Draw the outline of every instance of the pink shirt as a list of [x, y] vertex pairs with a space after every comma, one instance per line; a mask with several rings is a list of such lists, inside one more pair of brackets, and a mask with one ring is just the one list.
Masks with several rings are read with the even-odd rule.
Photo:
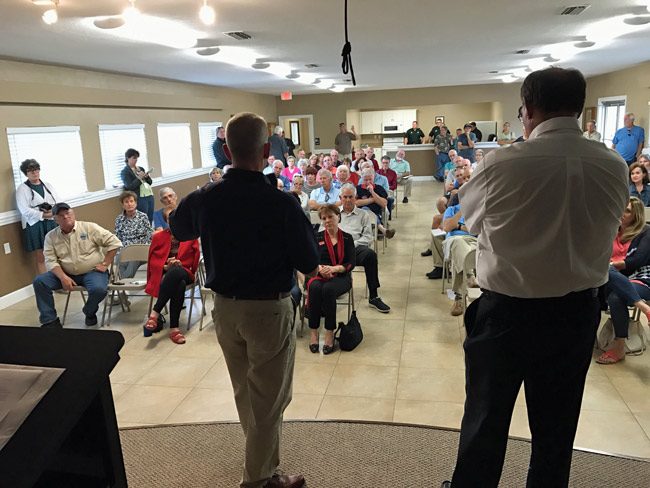
[[292, 170], [290, 167], [286, 167], [282, 170], [281, 175], [287, 178], [291, 183], [293, 180], [293, 176], [296, 174], [301, 174], [300, 170], [295, 164]]
[[620, 241], [620, 234], [617, 234], [613, 244], [613, 249], [611, 259], [612, 262], [624, 261], [626, 257], [629, 247], [631, 243], [631, 240], [625, 243]]

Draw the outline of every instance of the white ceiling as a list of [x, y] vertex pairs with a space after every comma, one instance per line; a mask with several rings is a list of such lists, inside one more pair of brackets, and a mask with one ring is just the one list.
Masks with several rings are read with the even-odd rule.
[[[646, 13], [647, 0], [449, 0], [349, 0], [350, 38], [358, 90], [493, 83], [498, 79], [488, 71], [509, 72], [549, 53], [551, 44], [576, 40], [587, 33], [589, 37], [618, 36], [606, 45], [598, 44], [556, 64], [577, 67], [589, 76], [617, 70], [650, 59], [650, 24], [634, 28], [623, 23], [617, 16]], [[128, 4], [127, 0], [60, 0], [58, 23], [48, 26], [40, 18], [45, 8], [34, 6], [30, 0], [0, 0], [0, 56], [5, 57], [238, 88], [259, 93], [277, 94], [284, 89], [299, 93], [318, 93], [324, 90], [260, 71], [219, 62], [221, 53], [210, 57], [198, 56], [195, 48], [179, 49], [151, 43], [121, 39], [92, 25], [92, 19], [101, 16], [118, 15]], [[228, 46], [245, 46], [254, 49], [264, 61], [285, 63], [295, 69], [339, 82], [345, 78], [341, 72], [341, 52], [344, 41], [343, 22], [343, 0], [208, 0], [217, 9], [217, 23], [209, 28], [200, 23], [197, 14], [203, 0], [137, 0], [136, 5], [142, 13], [172, 20], [196, 30], [199, 37], [211, 39], [225, 51]], [[579, 16], [558, 16], [563, 7], [591, 3], [591, 7]], [[235, 41], [222, 33], [241, 29], [254, 37], [248, 41]], [[514, 54], [517, 49], [531, 49], [528, 55]], [[309, 70], [304, 67], [308, 63], [319, 64], [318, 68]]]

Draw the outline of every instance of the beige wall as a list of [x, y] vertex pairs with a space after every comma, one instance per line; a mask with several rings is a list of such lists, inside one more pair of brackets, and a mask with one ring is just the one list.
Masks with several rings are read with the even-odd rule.
[[625, 95], [627, 99], [626, 111], [635, 113], [636, 123], [646, 130], [646, 147], [648, 143], [648, 134], [650, 130], [649, 120], [650, 82], [650, 61], [630, 68], [587, 79], [587, 94], [585, 107], [597, 106], [598, 98]]
[[[519, 94], [519, 84], [491, 84], [466, 86], [387, 90], [309, 95], [295, 95], [292, 101], [281, 101], [276, 97], [278, 115], [314, 114], [315, 136], [321, 138], [321, 148], [332, 148], [338, 129], [338, 124], [345, 121], [348, 116], [354, 117], [356, 111], [392, 109], [399, 108], [417, 108], [420, 125], [427, 134], [433, 125], [435, 115], [446, 115], [446, 123], [458, 126], [462, 122], [473, 120], [496, 120], [501, 124], [505, 119], [513, 124], [513, 130], [517, 131], [516, 116], [520, 103]], [[377, 136], [370, 139], [375, 145], [380, 141]]]
[[[103, 190], [104, 183], [98, 132], [98, 124], [127, 123], [145, 123], [149, 164], [160, 170], [156, 123], [161, 122], [191, 122], [194, 167], [201, 167], [198, 131], [198, 122], [227, 121], [232, 114], [242, 111], [254, 111], [269, 120], [277, 120], [275, 97], [255, 94], [231, 89], [36, 64], [0, 60], [0, 179], [3, 190], [0, 194], [0, 213], [15, 209], [13, 177], [6, 133], [7, 127], [79, 125], [89, 191]], [[32, 263], [22, 249], [21, 227], [20, 222], [0, 227], [0, 243], [9, 242], [12, 248], [12, 254], [0, 253], [0, 267], [5, 277], [12, 276], [11, 280], [0, 280], [0, 297], [30, 283], [33, 276]], [[94, 221], [113, 229], [114, 219], [119, 209], [118, 201], [105, 201], [79, 207], [77, 213], [80, 219]], [[205, 176], [172, 183], [181, 196], [205, 181]], [[43, 178], [47, 180], [47, 161], [41, 161]]]

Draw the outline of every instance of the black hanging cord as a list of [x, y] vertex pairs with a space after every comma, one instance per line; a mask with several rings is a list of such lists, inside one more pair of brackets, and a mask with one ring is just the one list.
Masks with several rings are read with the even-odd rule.
[[342, 54], [343, 59], [342, 64], [342, 70], [344, 75], [351, 74], [353, 86], [356, 86], [356, 82], [352, 63], [351, 52], [351, 43], [349, 42], [348, 29], [348, 2], [349, 1], [345, 0], [344, 23], [345, 21], [345, 43], [343, 47]]

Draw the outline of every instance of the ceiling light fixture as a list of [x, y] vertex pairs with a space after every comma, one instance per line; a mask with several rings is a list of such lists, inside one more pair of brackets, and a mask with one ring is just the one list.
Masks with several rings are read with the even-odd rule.
[[56, 7], [55, 7], [45, 11], [42, 15], [42, 19], [45, 24], [50, 25], [55, 24], [58, 20], [58, 13]]
[[643, 25], [650, 23], [650, 16], [645, 15], [647, 16], [638, 16], [627, 18], [623, 21], [625, 24], [634, 26]]
[[220, 52], [220, 48], [218, 47], [205, 47], [207, 48], [202, 48], [197, 50], [196, 53], [202, 56], [209, 56], [214, 55]]
[[582, 41], [574, 44], [575, 47], [578, 48], [583, 49], [593, 47], [596, 43], [592, 41]]
[[140, 11], [136, 8], [135, 4], [135, 0], [129, 0], [129, 6], [128, 6], [123, 10], [122, 15], [125, 19], [130, 21], [135, 19], [136, 18], [141, 15]]
[[346, 87], [343, 85], [335, 85], [329, 90], [336, 93], [340, 93], [344, 92]]
[[216, 18], [216, 14], [215, 9], [211, 6], [207, 4], [207, 0], [203, 0], [203, 4], [199, 11], [199, 17], [203, 24], [208, 25], [214, 25]]
[[286, 77], [288, 79], [298, 79], [301, 75], [295, 71], [291, 71], [291, 73], [287, 74]]
[[256, 62], [251, 65], [252, 68], [258, 70], [262, 70], [266, 69], [270, 67], [270, 63], [264, 62]]
[[32, 3], [37, 6], [54, 6], [58, 3], [54, 0], [32, 0]]

